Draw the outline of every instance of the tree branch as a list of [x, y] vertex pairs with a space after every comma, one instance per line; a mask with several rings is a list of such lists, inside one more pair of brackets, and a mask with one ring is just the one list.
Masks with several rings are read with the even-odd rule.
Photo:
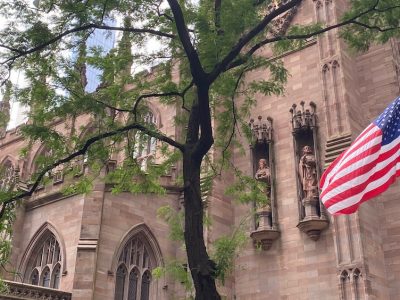
[[352, 21], [351, 23], [371, 30], [376, 30], [380, 32], [385, 32], [389, 31], [396, 30], [400, 29], [400, 27], [393, 27], [381, 28], [378, 26], [374, 26], [370, 25], [360, 22], [356, 21]]
[[160, 7], [163, 2], [164, 1], [158, 1], [160, 2], [156, 5], [157, 15], [160, 17], [164, 17], [170, 21], [170, 22], [174, 22], [173, 16], [172, 18], [169, 14], [163, 13], [160, 11]]
[[131, 113], [135, 115], [135, 121], [137, 121], [136, 116], [138, 106], [143, 99], [147, 98], [156, 97], [160, 97], [177, 96], [181, 97], [183, 100], [182, 108], [188, 111], [190, 111], [184, 106], [185, 102], [184, 104], [185, 95], [189, 89], [193, 86], [193, 81], [181, 92], [177, 92], [175, 91], [163, 93], [154, 93], [144, 94], [140, 96], [135, 100], [134, 107], [131, 109], [119, 108], [106, 103], [100, 100], [94, 99], [94, 101], [111, 109], [115, 110], [119, 112], [126, 112]]
[[167, 0], [174, 16], [176, 28], [177, 28], [179, 38], [186, 54], [189, 62], [192, 75], [195, 83], [204, 79], [205, 75], [206, 75], [204, 71], [197, 53], [191, 41], [189, 33], [184, 17], [181, 7], [177, 0]]
[[154, 93], [144, 94], [138, 97], [135, 102], [132, 110], [129, 111], [133, 114], [134, 114], [134, 119], [136, 123], [137, 120], [137, 110], [140, 103], [143, 99], [154, 97], [160, 97], [177, 96], [181, 96], [181, 93], [177, 92], [167, 92], [165, 93]]
[[137, 109], [141, 101], [142, 100], [146, 98], [155, 97], [160, 97], [177, 96], [181, 97], [184, 100], [185, 95], [188, 90], [193, 86], [193, 81], [181, 92], [176, 92], [156, 93], [152, 93], [146, 94], [139, 96], [135, 102], [134, 106], [132, 110], [129, 111], [134, 114], [135, 121], [137, 121]]
[[241, 51], [251, 40], [265, 29], [268, 24], [278, 16], [284, 13], [299, 4], [304, 0], [293, 0], [284, 4], [273, 10], [267, 15], [263, 19], [263, 20], [254, 27], [247, 33], [239, 39], [238, 43], [232, 47], [231, 51], [224, 57], [220, 63], [218, 63], [208, 77], [208, 81], [211, 83], [215, 81], [215, 80], [222, 72], [226, 70], [227, 66], [239, 55]]
[[3, 48], [11, 51], [14, 52], [21, 54], [24, 52], [22, 51], [21, 50], [16, 48], [10, 47], [1, 43], [0, 46], [0, 48]]
[[91, 145], [106, 138], [129, 131], [135, 129], [140, 131], [148, 135], [166, 143], [184, 152], [184, 146], [176, 141], [158, 132], [156, 132], [136, 122], [130, 124], [112, 131], [106, 132], [93, 137], [89, 138], [81, 148], [64, 158], [58, 160], [42, 169], [38, 175], [35, 181], [29, 190], [12, 197], [9, 199], [3, 202], [3, 206], [0, 212], [0, 219], [1, 219], [5, 211], [7, 205], [18, 200], [28, 197], [33, 195], [39, 185], [41, 181], [47, 173], [58, 166], [71, 161], [72, 160], [77, 157], [85, 154]]
[[227, 144], [225, 146], [222, 152], [223, 161], [225, 158], [225, 153], [229, 147], [232, 141], [235, 134], [235, 129], [237, 125], [237, 117], [236, 112], [235, 101], [234, 103], [236, 93], [238, 88], [239, 88], [240, 82], [243, 77], [243, 76], [246, 71], [246, 69], [243, 69], [239, 75], [236, 81], [234, 89], [232, 95], [231, 100], [232, 104], [232, 108], [233, 122], [232, 131]]
[[397, 8], [399, 8], [400, 6], [395, 6], [379, 9], [377, 7], [379, 0], [377, 0], [372, 7], [347, 20], [344, 21], [307, 34], [303, 34], [283, 36], [279, 36], [271, 38], [268, 38], [258, 43], [251, 47], [249, 51], [244, 54], [244, 56], [234, 61], [229, 65], [227, 67], [225, 71], [229, 70], [241, 65], [247, 61], [257, 50], [266, 45], [275, 42], [283, 40], [291, 40], [306, 39], [326, 32], [334, 29], [348, 25], [353, 24], [367, 28], [367, 29], [376, 30], [383, 32], [400, 29], [397, 27], [381, 28], [377, 26], [373, 26], [359, 22], [357, 19], [373, 11], [382, 12]]
[[209, 95], [209, 91], [208, 87], [198, 87], [197, 91], [198, 105], [198, 116], [199, 114], [198, 120], [201, 130], [201, 134], [199, 139], [195, 145], [192, 153], [192, 157], [200, 162], [201, 162], [202, 158], [206, 155], [208, 151], [211, 147], [214, 142], [213, 134], [213, 130], [211, 120], [210, 106]]
[[[64, 37], [73, 33], [84, 31], [90, 29], [112, 30], [117, 31], [122, 31], [143, 34], [150, 34], [162, 37], [175, 38], [175, 35], [152, 29], [142, 28], [130, 28], [110, 26], [104, 25], [90, 24], [85, 25], [70, 29], [63, 32], [59, 34], [53, 38], [35, 47], [31, 48], [27, 50], [17, 49], [11, 50], [18, 53], [18, 54], [9, 58], [0, 64], [5, 64], [9, 62], [14, 61], [19, 58], [42, 50], [60, 40]], [[0, 45], [0, 47], [6, 48], [8, 46]]]

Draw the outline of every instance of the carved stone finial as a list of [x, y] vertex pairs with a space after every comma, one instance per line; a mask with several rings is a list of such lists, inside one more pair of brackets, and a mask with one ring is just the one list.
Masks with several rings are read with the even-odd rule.
[[266, 122], [264, 123], [262, 120], [262, 116], [257, 117], [258, 121], [259, 122], [255, 122], [254, 119], [251, 119], [249, 125], [253, 135], [255, 144], [256, 143], [270, 143], [272, 140], [272, 118], [268, 117]]
[[291, 109], [289, 110], [292, 114], [291, 121], [293, 134], [297, 134], [297, 133], [302, 131], [311, 129], [315, 127], [316, 127], [316, 106], [314, 102], [310, 102], [310, 110], [309, 108], [305, 108], [305, 101], [300, 101], [301, 109], [296, 111], [297, 105], [293, 104]]

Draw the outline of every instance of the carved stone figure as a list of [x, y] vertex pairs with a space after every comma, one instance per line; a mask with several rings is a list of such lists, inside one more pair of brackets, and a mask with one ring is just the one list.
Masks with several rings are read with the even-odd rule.
[[299, 174], [303, 192], [305, 198], [310, 199], [318, 196], [317, 189], [318, 182], [317, 178], [316, 163], [316, 159], [310, 146], [305, 145], [302, 150], [303, 154], [300, 159], [299, 168]]
[[267, 183], [267, 185], [270, 185], [270, 181], [271, 177], [269, 166], [268, 168], [266, 159], [263, 158], [259, 160], [258, 166], [258, 170], [256, 171], [255, 178], [256, 179], [259, 181], [261, 181]]
[[265, 191], [268, 198], [270, 198], [271, 190], [271, 176], [270, 169], [267, 164], [267, 160], [263, 158], [259, 160], [258, 165], [258, 170], [256, 171], [255, 178], [257, 180], [265, 183], [266, 184], [266, 188]]

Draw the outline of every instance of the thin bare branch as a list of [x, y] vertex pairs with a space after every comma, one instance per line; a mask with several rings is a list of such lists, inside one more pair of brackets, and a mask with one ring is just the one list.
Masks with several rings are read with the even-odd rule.
[[137, 121], [137, 110], [141, 101], [144, 99], [148, 98], [157, 97], [179, 96], [181, 96], [181, 93], [177, 92], [173, 91], [175, 92], [157, 93], [152, 93], [140, 95], [136, 100], [134, 104], [133, 109], [129, 111], [134, 114], [134, 120]]
[[232, 131], [231, 133], [228, 141], [221, 153], [222, 153], [222, 160], [219, 173], [220, 174], [222, 173], [222, 169], [226, 158], [225, 154], [232, 142], [236, 132], [237, 122], [237, 116], [235, 102], [235, 96], [240, 85], [240, 83], [244, 75], [247, 70], [248, 69], [244, 68], [239, 75], [236, 81], [234, 89], [232, 93], [231, 99], [232, 107], [233, 122]]
[[193, 85], [193, 81], [191, 81], [188, 86], [183, 89], [182, 92], [177, 92], [175, 91], [163, 93], [154, 93], [144, 94], [138, 97], [135, 101], [134, 107], [131, 109], [115, 107], [100, 100], [96, 99], [93, 100], [96, 101], [96, 102], [109, 108], [119, 112], [126, 112], [131, 113], [135, 115], [135, 121], [137, 121], [136, 116], [137, 110], [140, 103], [143, 99], [154, 97], [162, 97], [177, 96], [182, 98], [183, 100], [182, 108], [188, 111], [190, 110], [184, 106], [185, 104], [185, 96], [188, 91]]

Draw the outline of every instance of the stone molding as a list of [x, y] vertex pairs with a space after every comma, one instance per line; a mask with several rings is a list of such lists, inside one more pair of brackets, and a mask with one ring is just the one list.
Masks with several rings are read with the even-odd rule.
[[47, 288], [26, 284], [9, 281], [4, 281], [8, 287], [8, 291], [0, 295], [0, 299], [8, 300], [15, 299], [27, 300], [28, 299], [54, 300], [72, 300], [72, 294], [70, 293], [58, 290]]

